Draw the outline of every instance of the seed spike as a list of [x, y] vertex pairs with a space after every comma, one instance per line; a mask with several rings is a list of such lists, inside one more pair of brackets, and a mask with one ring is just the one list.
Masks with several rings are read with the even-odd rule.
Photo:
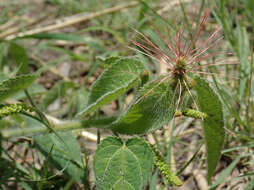
[[[174, 55], [177, 56], [177, 55], [173, 47], [173, 42], [171, 42], [167, 43], [167, 45], [168, 47]], [[167, 33], [169, 38], [171, 36], [170, 33], [169, 29], [170, 28], [166, 27], [167, 29]]]
[[214, 46], [222, 39], [224, 38], [222, 37], [219, 38], [207, 47], [200, 52], [192, 56], [194, 57], [186, 64], [189, 64], [197, 61], [196, 60], [196, 59], [203, 54], [209, 49]]
[[[177, 54], [174, 49], [170, 41], [167, 40], [155, 26], [150, 19], [146, 16], [147, 19], [151, 25], [153, 29], [156, 33], [157, 34], [159, 35], [162, 40], [163, 40], [165, 44], [167, 44], [169, 48], [175, 55], [176, 57]], [[166, 27], [167, 29], [169, 28], [167, 27]]]
[[208, 43], [210, 41], [218, 35], [219, 31], [221, 31], [222, 28], [220, 26], [216, 31], [212, 33], [208, 39], [204, 42], [202, 46], [206, 46]]
[[[216, 76], [223, 76], [223, 77], [227, 76], [228, 78], [228, 76], [224, 74], [224, 75], [220, 73], [213, 73], [209, 72], [195, 71], [188, 71], [194, 73], [207, 75]], [[230, 78], [239, 80], [241, 78], [235, 77], [231, 77], [230, 75]]]
[[191, 69], [204, 67], [217, 66], [230, 65], [235, 65], [239, 63], [237, 62], [233, 63], [218, 63], [210, 64], [198, 65], [196, 66], [191, 68]]
[[160, 53], [158, 54], [162, 54], [166, 57], [172, 62], [173, 60], [171, 57], [162, 50], [157, 47], [151, 40], [148, 40], [150, 39], [143, 34], [143, 33], [136, 31], [137, 33], [141, 35], [144, 39], [143, 41], [142, 39], [140, 40], [154, 48], [154, 52], [156, 50], [158, 52]]
[[129, 46], [127, 46], [128, 48], [138, 52], [149, 57], [154, 60], [158, 61], [159, 63], [159, 60], [155, 57], [149, 54], [143, 52], [139, 50]]
[[[209, 42], [213, 39], [215, 38], [218, 33], [218, 31], [220, 31], [220, 27], [219, 30], [216, 31], [204, 42], [201, 46], [192, 50], [191, 50], [190, 54], [192, 54], [197, 51], [207, 46], [208, 42]], [[221, 40], [223, 37], [218, 38]], [[212, 46], [208, 48], [209, 50]], [[215, 42], [211, 43], [212, 44]]]
[[[186, 38], [188, 39], [185, 39], [185, 43], [183, 49], [183, 54], [186, 55], [187, 55], [187, 49], [188, 45], [187, 47], [187, 42], [191, 40], [190, 39], [192, 35], [188, 35], [190, 36]], [[194, 24], [194, 22], [192, 22], [191, 26], [191, 30], [193, 28]], [[190, 31], [189, 33], [191, 33]], [[191, 43], [191, 42], [190, 41], [190, 43]]]
[[198, 62], [209, 59], [210, 58], [220, 55], [225, 55], [225, 53], [223, 52], [217, 52], [212, 54], [201, 56], [200, 56], [194, 61], [197, 62]]
[[148, 53], [155, 53], [153, 54], [158, 55], [162, 57], [166, 57], [168, 60], [172, 61], [174, 60], [165, 53], [163, 51], [150, 48], [134, 40], [133, 43], [135, 45], [139, 47]]
[[[142, 50], [135, 50], [155, 60], [161, 64], [165, 64], [169, 70], [166, 76], [159, 80], [157, 84], [144, 95], [144, 97], [149, 95], [156, 88], [163, 82], [171, 77], [175, 82], [174, 91], [172, 100], [176, 98], [177, 103], [176, 105], [177, 109], [181, 103], [181, 97], [185, 89], [189, 93], [197, 109], [199, 109], [192, 94], [189, 86], [188, 79], [189, 78], [188, 74], [193, 73], [196, 75], [218, 75], [216, 73], [207, 72], [204, 70], [212, 66], [221, 65], [229, 65], [233, 63], [229, 63], [225, 64], [221, 63], [218, 64], [214, 63], [199, 64], [201, 61], [206, 60], [217, 55], [224, 54], [226, 53], [222, 52], [218, 52], [213, 54], [209, 54], [208, 50], [216, 46], [216, 44], [224, 38], [219, 35], [222, 28], [218, 28], [213, 32], [201, 43], [197, 43], [200, 36], [203, 30], [205, 22], [206, 22], [209, 16], [210, 11], [206, 9], [203, 14], [195, 32], [190, 32], [189, 35], [184, 35], [186, 34], [183, 28], [183, 24], [178, 28], [176, 20], [174, 18], [173, 25], [176, 30], [172, 36], [170, 33], [169, 27], [166, 27], [168, 37], [165, 37], [159, 29], [154, 25], [149, 17], [145, 15], [153, 30], [157, 34], [168, 49], [168, 51], [166, 51], [152, 41], [149, 37], [142, 33], [135, 30], [137, 34], [137, 38], [141, 41], [133, 41], [133, 44]], [[191, 29], [192, 29], [195, 23], [196, 22], [192, 22]], [[139, 101], [143, 98], [141, 97], [138, 101]], [[170, 105], [171, 107], [172, 103], [171, 101]]]
[[207, 8], [204, 12], [203, 17], [202, 15], [202, 19], [196, 32], [193, 39], [192, 39], [190, 44], [189, 45], [187, 49], [186, 56], [187, 57], [190, 55], [191, 47], [193, 47], [197, 41], [199, 36], [200, 36], [201, 32], [203, 28], [203, 26], [207, 19], [209, 14], [209, 10]]

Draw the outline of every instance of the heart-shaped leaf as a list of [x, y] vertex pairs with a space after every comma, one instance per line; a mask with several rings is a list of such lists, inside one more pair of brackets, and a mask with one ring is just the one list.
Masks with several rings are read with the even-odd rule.
[[145, 69], [143, 65], [140, 61], [134, 59], [128, 58], [121, 59], [117, 59], [116, 62], [103, 72], [100, 77], [96, 80], [91, 89], [91, 93], [90, 93], [87, 107], [83, 111], [78, 114], [80, 116], [84, 116], [89, 113], [96, 110], [103, 105], [108, 103], [117, 98], [131, 88], [142, 83], [142, 73], [144, 73]]
[[177, 96], [171, 88], [170, 81], [168, 80], [164, 81], [156, 80], [146, 84], [141, 90], [140, 90], [136, 101], [119, 117], [117, 121], [112, 124], [112, 128], [115, 132], [123, 134], [130, 134], [128, 135], [137, 134], [142, 134], [153, 131], [161, 127], [169, 122], [172, 118], [174, 114], [176, 108]]
[[134, 138], [130, 139], [126, 142], [124, 142], [120, 139], [115, 137], [109, 137], [102, 141], [95, 153], [94, 158], [94, 168], [96, 179], [96, 189], [99, 190], [138, 190], [142, 190], [148, 179], [152, 171], [153, 161], [153, 154], [151, 149], [149, 145], [142, 139], [138, 138]]
[[208, 169], [208, 173], [207, 177], [209, 183], [211, 180], [211, 178], [215, 170], [221, 154], [221, 150], [223, 145], [225, 133], [224, 130], [224, 121], [223, 106], [217, 93], [212, 89], [207, 81], [198, 77], [194, 77], [195, 84], [194, 89], [197, 93], [197, 99], [200, 111], [206, 113], [207, 117], [204, 120], [203, 125], [205, 137], [206, 145], [207, 159]]

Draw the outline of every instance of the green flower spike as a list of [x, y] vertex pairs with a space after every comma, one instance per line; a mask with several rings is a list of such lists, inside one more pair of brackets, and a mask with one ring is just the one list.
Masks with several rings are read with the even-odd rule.
[[20, 113], [31, 112], [34, 110], [30, 107], [29, 107], [25, 104], [9, 104], [11, 105], [4, 106], [1, 108], [0, 109], [0, 119], [2, 118], [10, 115]]

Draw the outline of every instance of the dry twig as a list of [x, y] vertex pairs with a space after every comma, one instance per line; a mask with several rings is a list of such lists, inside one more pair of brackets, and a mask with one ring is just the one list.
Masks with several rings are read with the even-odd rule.
[[[5, 30], [4, 32], [0, 33], [0, 39], [5, 39], [3, 38], [7, 37], [6, 39], [10, 40], [15, 38], [15, 33], [16, 33], [22, 29], [23, 28], [28, 27], [37, 23], [46, 18], [48, 18], [48, 15], [44, 15], [42, 16], [38, 19], [31, 19], [24, 17], [24, 19], [26, 22], [24, 26], [15, 26], [11, 28], [8, 28], [11, 26], [16, 24], [16, 23], [20, 18], [15, 17], [14, 19], [6, 23], [0, 27], [0, 30]], [[8, 35], [10, 38], [12, 39], [8, 39]], [[13, 36], [13, 38], [10, 37]]]

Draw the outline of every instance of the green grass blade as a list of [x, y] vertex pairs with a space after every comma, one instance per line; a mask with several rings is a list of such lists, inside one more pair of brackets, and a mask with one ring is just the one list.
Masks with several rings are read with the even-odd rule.
[[235, 167], [238, 162], [240, 161], [241, 157], [242, 156], [238, 156], [226, 169], [224, 169], [222, 173], [218, 178], [209, 188], [209, 190], [215, 190], [217, 186], [223, 182], [230, 174]]
[[40, 34], [27, 35], [23, 37], [18, 37], [18, 39], [25, 38], [31, 38], [43, 40], [62, 40], [66, 41], [83, 42], [84, 40], [85, 39], [77, 35], [62, 33], [38, 33]]
[[[64, 173], [65, 173], [76, 180], [80, 182], [81, 182], [84, 176], [84, 170], [83, 165], [80, 148], [75, 136], [70, 132], [64, 132], [60, 133], [57, 133], [58, 136], [55, 134], [40, 135], [35, 137], [35, 142], [37, 147], [42, 153], [45, 157], [49, 156], [49, 161], [53, 164], [60, 170], [64, 169]], [[64, 140], [68, 147], [63, 143], [59, 139], [59, 137]], [[52, 148], [53, 145], [53, 150]]]
[[249, 184], [246, 186], [244, 190], [253, 190], [254, 188], [254, 177], [253, 177]]

